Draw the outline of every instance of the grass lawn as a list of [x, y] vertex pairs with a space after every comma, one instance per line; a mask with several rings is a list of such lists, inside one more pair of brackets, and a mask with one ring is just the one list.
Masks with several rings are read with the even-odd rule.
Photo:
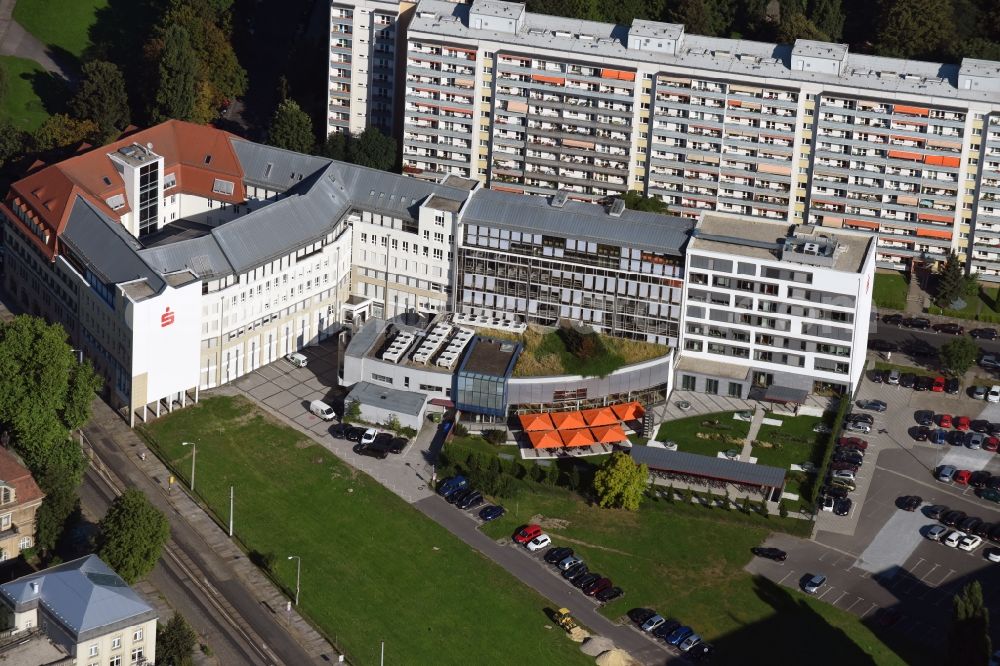
[[982, 284], [975, 295], [962, 297], [966, 302], [966, 306], [959, 310], [943, 309], [933, 304], [928, 310], [930, 314], [946, 316], [969, 320], [976, 320], [988, 323], [1000, 323], [1000, 287]]
[[108, 5], [108, 0], [18, 0], [14, 10], [14, 19], [44, 44], [62, 49], [79, 59], [86, 47], [90, 45], [88, 32], [95, 19], [95, 13]]
[[928, 370], [924, 368], [881, 362], [876, 362], [874, 368], [876, 370], [897, 370], [903, 373], [910, 373], [916, 376], [924, 376], [935, 377], [941, 374], [932, 370]]
[[[658, 432], [657, 441], [672, 441], [678, 443], [678, 450], [715, 457], [718, 452], [734, 448], [740, 448], [749, 431], [750, 425], [748, 421], [735, 420], [732, 416], [737, 412], [719, 412], [684, 418], [663, 423]], [[716, 439], [698, 438], [697, 433], [721, 436]]]
[[758, 433], [753, 451], [758, 463], [781, 468], [787, 472], [785, 492], [799, 495], [800, 501], [785, 501], [789, 511], [798, 510], [806, 504], [816, 478], [814, 474], [790, 471], [790, 466], [808, 461], [819, 467], [822, 463], [827, 444], [831, 435], [815, 433], [812, 429], [816, 424], [826, 420], [828, 424], [833, 420], [834, 414], [830, 413], [827, 418], [811, 416], [773, 416], [782, 421], [782, 426], [762, 425]]
[[33, 86], [31, 78], [44, 72], [40, 65], [31, 60], [0, 55], [0, 66], [6, 71], [9, 89], [0, 109], [0, 113], [6, 117], [17, 127], [26, 131], [34, 131], [50, 116]]
[[810, 664], [900, 664], [921, 662], [897, 656], [854, 616], [742, 571], [750, 557], [749, 548], [759, 544], [771, 530], [783, 528], [808, 533], [812, 523], [791, 519], [768, 518], [662, 500], [646, 500], [638, 512], [607, 510], [588, 505], [569, 491], [549, 488], [519, 499], [504, 518], [483, 528], [492, 536], [503, 539], [522, 523], [538, 520], [558, 545], [569, 545], [584, 557], [591, 569], [607, 575], [625, 590], [626, 596], [602, 609], [607, 616], [618, 619], [631, 607], [646, 606], [690, 625], [717, 648], [716, 664], [747, 663], [747, 655], [766, 655], [767, 664], [801, 664], [807, 655]]
[[190, 469], [191, 447], [181, 447], [181, 440], [197, 442], [197, 493], [222, 517], [228, 514], [229, 486], [235, 484], [237, 536], [249, 551], [275, 555], [275, 575], [287, 591], [295, 589], [295, 564], [287, 555], [302, 556], [301, 608], [322, 629], [341, 644], [353, 664], [372, 664], [378, 661], [380, 641], [385, 640], [387, 661], [411, 664], [476, 663], [592, 664], [560, 630], [544, 629], [546, 601], [365, 474], [359, 473], [298, 432], [279, 424], [240, 398], [214, 397], [163, 418], [147, 427], [161, 453], [183, 478]]
[[874, 278], [873, 300], [877, 307], [898, 310], [905, 310], [908, 291], [908, 284], [905, 277], [899, 273], [886, 273], [878, 272]]

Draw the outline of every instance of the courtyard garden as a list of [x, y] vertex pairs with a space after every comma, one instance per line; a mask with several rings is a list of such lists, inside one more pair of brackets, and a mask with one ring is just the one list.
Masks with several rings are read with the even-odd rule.
[[874, 277], [873, 300], [875, 305], [879, 308], [898, 310], [905, 310], [906, 302], [909, 286], [904, 275], [896, 272], [877, 272]]
[[657, 441], [663, 442], [670, 441], [677, 443], [679, 451], [699, 454], [714, 457], [719, 453], [733, 449], [740, 450], [751, 426], [749, 420], [741, 420], [733, 417], [739, 412], [717, 412], [678, 419], [663, 423], [658, 430]]

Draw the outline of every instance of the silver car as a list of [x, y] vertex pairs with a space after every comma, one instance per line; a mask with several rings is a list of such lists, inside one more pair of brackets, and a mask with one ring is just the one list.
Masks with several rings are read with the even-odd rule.
[[827, 579], [825, 575], [816, 574], [806, 581], [803, 587], [804, 591], [809, 594], [815, 594], [825, 584]]
[[948, 465], [942, 465], [937, 472], [937, 480], [947, 483], [951, 483], [957, 470], [954, 466]]

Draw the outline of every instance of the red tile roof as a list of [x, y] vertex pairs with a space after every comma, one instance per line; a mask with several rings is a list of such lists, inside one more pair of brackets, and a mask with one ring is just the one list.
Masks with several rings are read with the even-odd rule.
[[0, 481], [14, 487], [16, 505], [22, 506], [43, 498], [44, 494], [39, 487], [28, 470], [10, 450], [0, 447]]
[[[242, 203], [245, 199], [242, 168], [229, 140], [233, 135], [213, 127], [171, 120], [145, 130], [136, 132], [111, 144], [77, 155], [32, 173], [12, 185], [5, 201], [7, 212], [13, 212], [15, 198], [35, 213], [43, 227], [53, 232], [47, 244], [30, 233], [26, 234], [50, 257], [57, 253], [57, 236], [62, 233], [77, 196], [84, 196], [100, 210], [113, 219], [120, 219], [121, 215], [129, 211], [128, 207], [113, 211], [106, 205], [106, 199], [117, 194], [124, 194], [124, 184], [108, 154], [135, 143], [152, 146], [152, 151], [164, 158], [164, 175], [175, 172], [178, 186], [164, 194], [187, 193], [230, 203]], [[230, 180], [235, 184], [232, 196], [213, 192], [215, 178]]]

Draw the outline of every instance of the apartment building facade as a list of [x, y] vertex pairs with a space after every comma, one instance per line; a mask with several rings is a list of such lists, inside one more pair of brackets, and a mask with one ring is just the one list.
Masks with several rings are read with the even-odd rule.
[[786, 222], [738, 220], [722, 213], [704, 214], [695, 228], [687, 247], [681, 357], [676, 369], [678, 388], [739, 397], [766, 398], [768, 390], [790, 402], [816, 391], [852, 392], [860, 380], [865, 367], [875, 260], [875, 239], [868, 233], [803, 225], [791, 226]]
[[799, 39], [793, 46], [686, 35], [682, 25], [635, 20], [629, 27], [531, 14], [519, 3], [477, 0], [468, 5], [420, 0], [407, 30], [403, 141], [404, 173], [434, 180], [450, 174], [477, 179], [495, 190], [548, 195], [561, 188], [577, 199], [596, 202], [632, 189], [663, 199], [672, 214], [691, 217], [710, 211], [878, 232], [877, 264], [895, 270], [937, 262], [954, 250], [985, 280], [1000, 281], [996, 197], [1000, 174], [1000, 138], [997, 63], [966, 59], [957, 66], [850, 54], [846, 46]]

